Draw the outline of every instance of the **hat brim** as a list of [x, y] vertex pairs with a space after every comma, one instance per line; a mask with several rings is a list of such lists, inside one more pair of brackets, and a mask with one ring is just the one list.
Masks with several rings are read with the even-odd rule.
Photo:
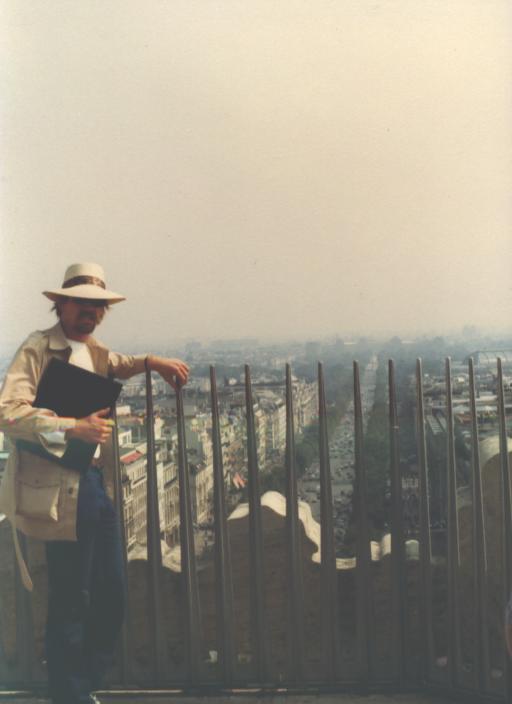
[[47, 291], [43, 291], [43, 295], [55, 302], [62, 297], [69, 297], [82, 298], [94, 300], [104, 300], [111, 304], [116, 304], [127, 299], [120, 294], [102, 288], [92, 284], [81, 284], [76, 286]]

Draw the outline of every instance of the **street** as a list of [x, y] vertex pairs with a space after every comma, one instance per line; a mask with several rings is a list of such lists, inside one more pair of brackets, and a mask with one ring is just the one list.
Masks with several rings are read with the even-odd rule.
[[[354, 460], [354, 411], [352, 399], [346, 412], [329, 442], [329, 452], [333, 499], [335, 536], [337, 545], [342, 545], [350, 518], [355, 475]], [[298, 483], [299, 498], [309, 504], [314, 518], [320, 523], [320, 471], [319, 462], [315, 461], [306, 471]], [[364, 370], [361, 380], [361, 398], [363, 414], [363, 427], [366, 428], [369, 413], [373, 405], [376, 381], [377, 359], [373, 357]]]

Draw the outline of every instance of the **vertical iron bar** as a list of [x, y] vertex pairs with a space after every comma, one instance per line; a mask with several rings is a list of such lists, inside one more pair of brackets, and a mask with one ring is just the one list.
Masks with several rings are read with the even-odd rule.
[[178, 387], [176, 391], [177, 424], [178, 436], [178, 466], [179, 486], [181, 571], [184, 582], [185, 604], [185, 615], [184, 622], [186, 630], [185, 636], [186, 646], [185, 660], [188, 680], [192, 683], [197, 682], [199, 671], [200, 649], [200, 624], [199, 597], [194, 544], [191, 498], [186, 443], [185, 424], [182, 389]]
[[485, 538], [485, 526], [482, 482], [479, 449], [478, 423], [476, 403], [474, 364], [473, 359], [469, 358], [469, 381], [472, 436], [472, 496], [473, 536], [473, 571], [475, 618], [474, 627], [475, 639], [474, 648], [476, 685], [482, 694], [490, 687], [490, 668], [489, 645], [488, 616], [487, 561]]
[[430, 527], [429, 489], [424, 410], [423, 379], [422, 364], [421, 359], [417, 359], [416, 368], [417, 402], [417, 448], [419, 463], [419, 491], [420, 495], [419, 516], [420, 579], [419, 590], [419, 601], [420, 627], [422, 635], [421, 675], [424, 683], [429, 683], [431, 671], [431, 663], [434, 656], [433, 625], [432, 568], [432, 553]]
[[458, 683], [458, 671], [460, 663], [460, 624], [458, 602], [458, 590], [460, 557], [457, 496], [457, 486], [454, 427], [451, 370], [451, 358], [446, 358], [445, 366], [446, 388], [447, 444], [447, 560], [448, 582], [448, 659], [451, 687], [456, 687]]
[[288, 625], [288, 642], [290, 657], [290, 664], [291, 680], [297, 682], [303, 680], [304, 650], [304, 606], [302, 572], [302, 533], [298, 513], [298, 505], [297, 482], [295, 459], [294, 423], [293, 408], [293, 395], [290, 364], [286, 364], [286, 515], [288, 562], [288, 592], [289, 596]]
[[[509, 442], [507, 434], [505, 400], [503, 378], [502, 359], [498, 358], [497, 363], [499, 424], [502, 506], [503, 560], [503, 601], [505, 605], [511, 597], [512, 583], [512, 514], [511, 491], [509, 460]], [[506, 701], [512, 701], [512, 664], [508, 655], [505, 651], [505, 695]]]
[[354, 493], [356, 516], [356, 595], [357, 621], [357, 645], [358, 663], [361, 679], [365, 684], [374, 677], [374, 662], [375, 632], [373, 612], [373, 590], [371, 568], [371, 549], [367, 510], [368, 506], [367, 497], [367, 483], [363, 449], [363, 418], [361, 396], [359, 362], [353, 361], [354, 383], [354, 429], [355, 489]]
[[221, 445], [218, 399], [215, 369], [210, 365], [212, 428], [214, 487], [215, 562], [216, 605], [217, 625], [217, 636], [219, 640], [220, 662], [223, 669], [224, 683], [228, 688], [232, 685], [234, 672], [234, 641], [233, 598], [232, 571], [229, 538], [228, 534], [223, 463]]
[[263, 533], [258, 463], [253, 401], [250, 370], [249, 366], [245, 364], [245, 385], [247, 433], [248, 473], [249, 529], [251, 582], [250, 583], [251, 605], [251, 617], [253, 640], [253, 647], [256, 654], [258, 679], [261, 684], [268, 680], [268, 652], [266, 615], [264, 597]]
[[149, 612], [151, 628], [154, 640], [152, 641], [154, 674], [157, 682], [161, 682], [164, 676], [166, 663], [164, 626], [161, 578], [162, 558], [160, 535], [160, 521], [159, 508], [154, 426], [154, 416], [151, 373], [146, 359], [146, 424], [147, 446], [147, 556], [151, 602]]
[[391, 478], [391, 559], [392, 581], [393, 643], [393, 653], [395, 668], [400, 684], [404, 681], [406, 674], [405, 658], [406, 626], [406, 593], [405, 548], [403, 516], [402, 481], [400, 468], [397, 402], [394, 361], [390, 359], [388, 363], [389, 403], [390, 474]]
[[337, 580], [332, 497], [331, 477], [324, 378], [322, 363], [318, 363], [319, 432], [320, 485], [321, 545], [322, 633], [322, 658], [325, 674], [328, 680], [332, 681], [336, 679], [338, 659], [339, 655], [338, 636]]
[[[128, 597], [128, 574], [126, 532], [124, 516], [124, 503], [122, 489], [122, 480], [120, 463], [119, 440], [119, 431], [117, 421], [117, 409], [114, 405], [113, 414], [114, 425], [112, 442], [114, 466], [114, 499], [115, 505], [118, 515], [123, 563], [126, 584], [125, 589], [126, 593], [125, 596], [126, 602]], [[121, 683], [125, 685], [128, 684], [129, 661], [129, 636], [128, 631], [127, 620], [125, 617], [122, 627], [120, 641], [120, 665]], [[127, 609], [127, 614], [129, 619], [129, 609]]]

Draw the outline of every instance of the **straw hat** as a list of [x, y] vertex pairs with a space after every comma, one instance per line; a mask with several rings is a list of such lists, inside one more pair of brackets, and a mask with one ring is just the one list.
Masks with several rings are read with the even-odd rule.
[[65, 273], [62, 288], [47, 291], [43, 291], [43, 294], [52, 301], [56, 301], [59, 297], [66, 296], [70, 297], [100, 300], [105, 300], [110, 304], [114, 304], [126, 300], [124, 296], [106, 289], [105, 282], [105, 276], [103, 268], [99, 265], [94, 263], [77, 263], [68, 267]]

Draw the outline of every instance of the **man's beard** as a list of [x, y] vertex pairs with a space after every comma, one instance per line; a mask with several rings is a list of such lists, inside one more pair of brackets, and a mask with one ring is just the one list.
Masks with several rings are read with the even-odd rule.
[[97, 318], [96, 314], [84, 314], [84, 313], [79, 316], [76, 326], [77, 331], [84, 333], [88, 333], [92, 332], [95, 328], [97, 324]]

